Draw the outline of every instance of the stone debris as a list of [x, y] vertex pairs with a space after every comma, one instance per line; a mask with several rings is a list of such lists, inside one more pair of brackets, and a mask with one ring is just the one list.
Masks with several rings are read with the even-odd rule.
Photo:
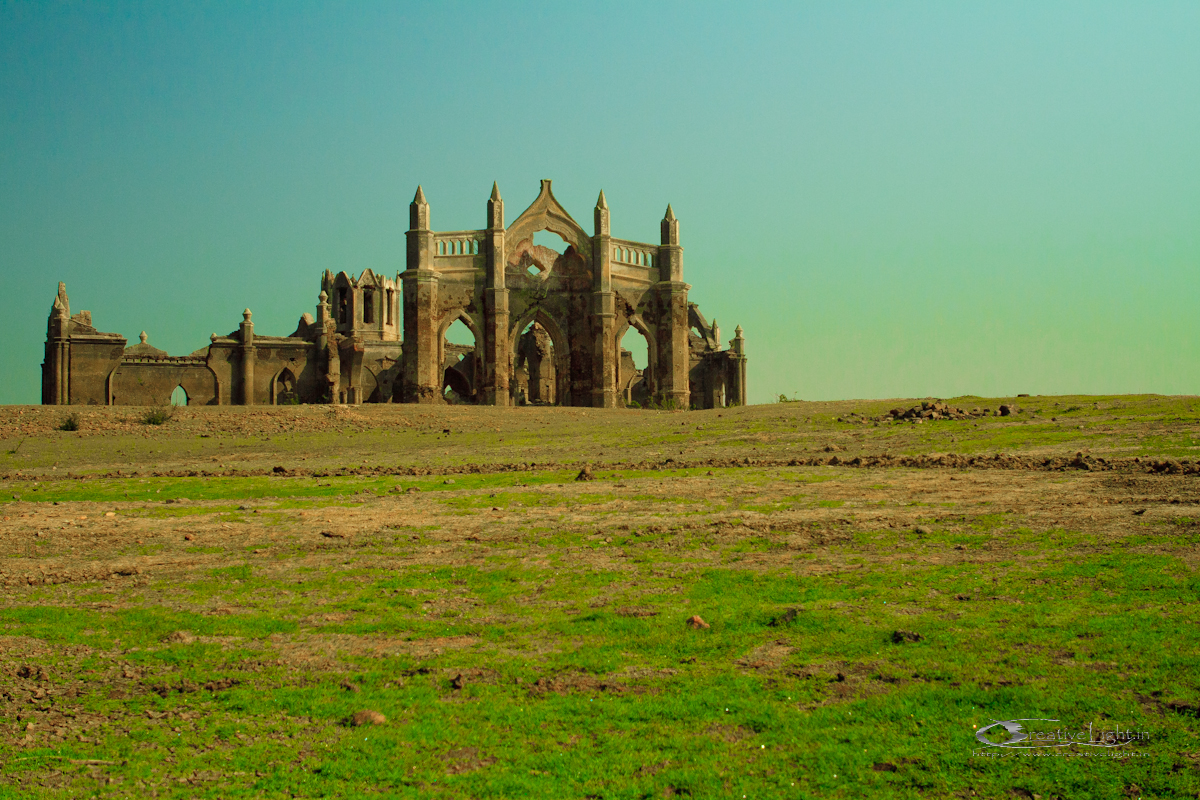
[[903, 643], [915, 643], [923, 640], [925, 638], [920, 634], [915, 632], [902, 630], [895, 630], [891, 636], [891, 641], [898, 644]]
[[590, 465], [585, 465], [576, 476], [575, 481], [590, 481], [595, 480], [595, 476], [592, 471]]
[[686, 620], [686, 624], [693, 629], [709, 629], [711, 626], [698, 615], [694, 615]]
[[[969, 410], [951, 406], [939, 400], [927, 401], [907, 409], [896, 408], [879, 418], [880, 421], [893, 420], [907, 421], [960, 420], [974, 419], [993, 415], [990, 409], [977, 407]], [[1013, 407], [1001, 405], [1001, 409], [1009, 409], [1008, 413], [1003, 413], [1006, 417]]]

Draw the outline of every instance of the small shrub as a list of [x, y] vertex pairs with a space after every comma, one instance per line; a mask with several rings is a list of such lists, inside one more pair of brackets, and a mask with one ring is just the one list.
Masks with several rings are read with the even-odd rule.
[[71, 432], [78, 431], [80, 427], [80, 421], [78, 413], [72, 413], [63, 420], [58, 427], [59, 430]]
[[175, 410], [170, 406], [161, 405], [150, 408], [146, 411], [141, 420], [144, 424], [151, 425], [161, 425], [167, 422], [174, 416]]

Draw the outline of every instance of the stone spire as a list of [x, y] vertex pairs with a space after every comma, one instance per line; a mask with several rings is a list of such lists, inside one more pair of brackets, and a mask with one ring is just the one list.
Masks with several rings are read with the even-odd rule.
[[679, 223], [675, 216], [670, 203], [667, 207], [664, 218], [661, 223], [661, 244], [666, 245], [679, 245]]
[[487, 205], [487, 218], [488, 222], [487, 227], [490, 230], [504, 230], [504, 224], [503, 202], [498, 189], [498, 183], [494, 181], [491, 195]]
[[410, 206], [410, 230], [429, 230], [430, 226], [430, 210], [421, 186], [419, 185], [413, 200]]
[[608, 205], [603, 190], [601, 190], [594, 211], [594, 235], [610, 235], [610, 214]]

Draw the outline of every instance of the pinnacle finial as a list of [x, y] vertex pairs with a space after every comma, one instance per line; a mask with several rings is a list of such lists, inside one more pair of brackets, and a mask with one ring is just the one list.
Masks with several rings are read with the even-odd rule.
[[603, 190], [601, 190], [597, 201], [596, 208], [603, 209], [607, 209], [608, 205]]
[[148, 335], [147, 335], [146, 331], [142, 331], [139, 336], [140, 342], [142, 344], [146, 344], [148, 339]]
[[499, 201], [502, 199], [499, 192], [498, 187], [498, 182], [494, 181], [491, 195], [490, 199], [494, 201]]
[[246, 308], [243, 312], [243, 319], [245, 323], [250, 323], [252, 315], [250, 309]]
[[412, 202], [415, 204], [427, 204], [427, 202], [421, 186], [419, 184], [416, 193]]
[[668, 204], [665, 215], [664, 219], [669, 220], [675, 220], [676, 218], [673, 211], [672, 206]]

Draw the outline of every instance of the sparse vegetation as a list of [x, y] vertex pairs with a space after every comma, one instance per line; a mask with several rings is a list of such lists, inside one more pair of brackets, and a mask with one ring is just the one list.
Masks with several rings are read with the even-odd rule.
[[[197, 410], [162, 428], [66, 439], [53, 434], [53, 414], [28, 431], [0, 411], [9, 438], [30, 433], [0, 484], [7, 523], [0, 530], [0, 631], [9, 669], [0, 707], [0, 797], [149, 796], [641, 797], [999, 797], [1017, 786], [1044, 797], [1124, 798], [1131, 784], [1144, 796], [1190, 796], [1200, 790], [1200, 775], [1179, 756], [1193, 749], [1200, 684], [1196, 476], [1183, 473], [860, 467], [848, 461], [870, 452], [931, 452], [964, 445], [1075, 456], [1079, 430], [993, 418], [849, 430], [831, 420], [848, 409], [802, 403], [666, 415], [632, 415], [570, 409], [389, 408]], [[980, 758], [972, 724], [1032, 716], [1151, 732], [1129, 760]], [[1109, 454], [1143, 452], [1143, 440], [1122, 438], [1145, 418], [1157, 444], [1194, 460], [1197, 419], [1166, 398], [1080, 414], [1108, 432]], [[795, 452], [840, 458], [836, 466], [762, 466], [750, 462]], [[102, 477], [64, 477], [65, 452]], [[378, 451], [382, 465], [421, 473], [354, 472]], [[230, 461], [262, 473], [214, 476]], [[107, 425], [104, 411], [88, 412], [88, 431]], [[580, 462], [591, 463], [595, 481], [575, 481]], [[694, 614], [711, 627], [687, 627]]]
[[58, 427], [58, 430], [68, 432], [77, 432], [80, 428], [80, 419], [78, 413], [71, 413], [65, 417]]
[[161, 405], [152, 407], [145, 412], [141, 418], [142, 424], [158, 426], [162, 425], [171, 420], [175, 413], [175, 406], [167, 405]]

